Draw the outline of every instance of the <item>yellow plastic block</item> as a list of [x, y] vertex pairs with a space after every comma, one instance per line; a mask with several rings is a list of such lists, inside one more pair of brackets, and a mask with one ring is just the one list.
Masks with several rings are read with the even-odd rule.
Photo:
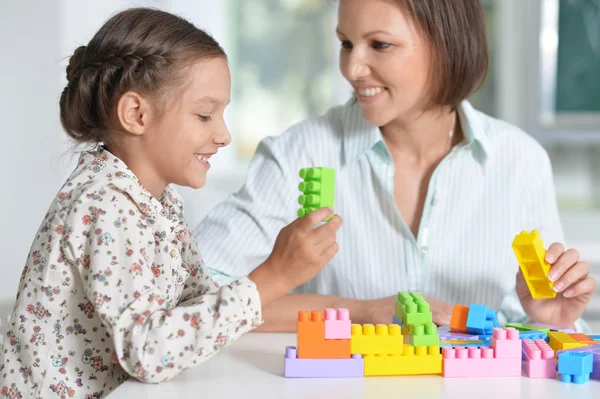
[[359, 325], [361, 324], [353, 324], [351, 327], [351, 354], [359, 354], [363, 355], [376, 354], [395, 354], [399, 355], [403, 353], [403, 337], [399, 325], [393, 324], [388, 325], [380, 324], [375, 326], [371, 324]]
[[403, 351], [402, 355], [364, 355], [364, 376], [384, 376], [413, 375], [442, 374], [442, 356], [440, 353], [440, 349], [438, 345], [414, 347], [410, 345], [404, 345]]
[[556, 293], [553, 289], [553, 283], [548, 279], [548, 275], [551, 265], [545, 261], [545, 257], [546, 251], [543, 246], [543, 241], [541, 240], [539, 231], [534, 230], [530, 233], [523, 231], [516, 236], [512, 244], [513, 249], [518, 261], [522, 273], [530, 291], [531, 295], [534, 299], [549, 298], [555, 298]]
[[556, 359], [556, 354], [559, 350], [563, 350], [581, 347], [589, 345], [584, 343], [579, 342], [564, 332], [556, 331], [548, 331], [549, 341], [549, 346], [554, 350]]

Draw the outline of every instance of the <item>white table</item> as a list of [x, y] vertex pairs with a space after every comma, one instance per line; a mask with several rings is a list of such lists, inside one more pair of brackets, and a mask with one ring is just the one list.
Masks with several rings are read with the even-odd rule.
[[169, 382], [157, 385], [143, 384], [133, 380], [128, 381], [110, 395], [110, 399], [157, 398], [315, 398], [366, 398], [381, 399], [407, 397], [412, 399], [429, 398], [466, 398], [477, 397], [482, 399], [537, 398], [549, 399], [554, 398], [569, 399], [600, 398], [600, 381], [593, 380], [583, 385], [562, 383], [558, 380], [540, 380], [525, 378], [491, 378], [447, 379], [439, 376], [391, 377], [367, 377], [352, 379], [288, 379], [283, 377], [283, 358], [286, 345], [295, 345], [295, 334], [280, 334], [250, 333], [228, 347], [207, 362], [184, 372]]

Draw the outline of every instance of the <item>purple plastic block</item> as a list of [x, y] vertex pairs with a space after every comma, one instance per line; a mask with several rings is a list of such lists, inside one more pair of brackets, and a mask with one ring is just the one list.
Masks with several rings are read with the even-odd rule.
[[[571, 352], [577, 352], [592, 353], [593, 357], [592, 373], [590, 374], [590, 378], [600, 380], [600, 343], [595, 345], [591, 345], [584, 347], [575, 348], [566, 350], [566, 351]], [[563, 352], [566, 352], [562, 350], [557, 352], [557, 356]]]
[[528, 326], [532, 326], [536, 327], [549, 329], [552, 331], [561, 331], [567, 333], [572, 333], [576, 332], [572, 329], [568, 328], [562, 328], [545, 324], [541, 323], [535, 323], [531, 324], [527, 324]]
[[297, 347], [287, 346], [284, 362], [284, 376], [288, 378], [360, 378], [364, 377], [364, 361], [361, 355], [357, 355], [353, 354], [351, 359], [297, 359]]
[[476, 335], [451, 332], [449, 326], [445, 325], [446, 326], [440, 326], [437, 330], [439, 337], [440, 341], [453, 340], [478, 340], [480, 336]]

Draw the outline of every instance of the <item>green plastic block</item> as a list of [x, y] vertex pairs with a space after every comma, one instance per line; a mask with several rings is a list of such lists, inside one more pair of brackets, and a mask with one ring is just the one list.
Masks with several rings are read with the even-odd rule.
[[403, 308], [402, 321], [404, 325], [417, 324], [422, 324], [432, 322], [432, 314], [428, 303], [424, 301], [417, 302], [409, 302], [405, 304]]
[[438, 345], [440, 344], [439, 335], [435, 323], [429, 322], [430, 323], [408, 325], [408, 328], [403, 328], [402, 332], [405, 338], [405, 344], [409, 344], [415, 346], [423, 346]]
[[299, 189], [303, 194], [299, 196], [298, 203], [302, 206], [298, 212], [298, 217], [301, 218], [318, 209], [325, 207], [334, 208], [335, 178], [335, 169], [318, 167], [312, 168], [304, 168], [300, 170], [300, 177], [304, 180], [298, 185]]
[[547, 333], [551, 331], [549, 328], [544, 328], [532, 326], [526, 324], [518, 323], [508, 323], [506, 324], [505, 324], [504, 328], [514, 328], [520, 331], [542, 331]]

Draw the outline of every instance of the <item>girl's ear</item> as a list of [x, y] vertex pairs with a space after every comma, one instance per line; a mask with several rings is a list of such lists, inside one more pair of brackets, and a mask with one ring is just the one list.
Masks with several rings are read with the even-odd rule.
[[125, 131], [135, 135], [144, 135], [148, 129], [148, 122], [150, 118], [152, 110], [147, 100], [136, 92], [130, 91], [122, 95], [117, 104], [117, 116], [121, 126]]

